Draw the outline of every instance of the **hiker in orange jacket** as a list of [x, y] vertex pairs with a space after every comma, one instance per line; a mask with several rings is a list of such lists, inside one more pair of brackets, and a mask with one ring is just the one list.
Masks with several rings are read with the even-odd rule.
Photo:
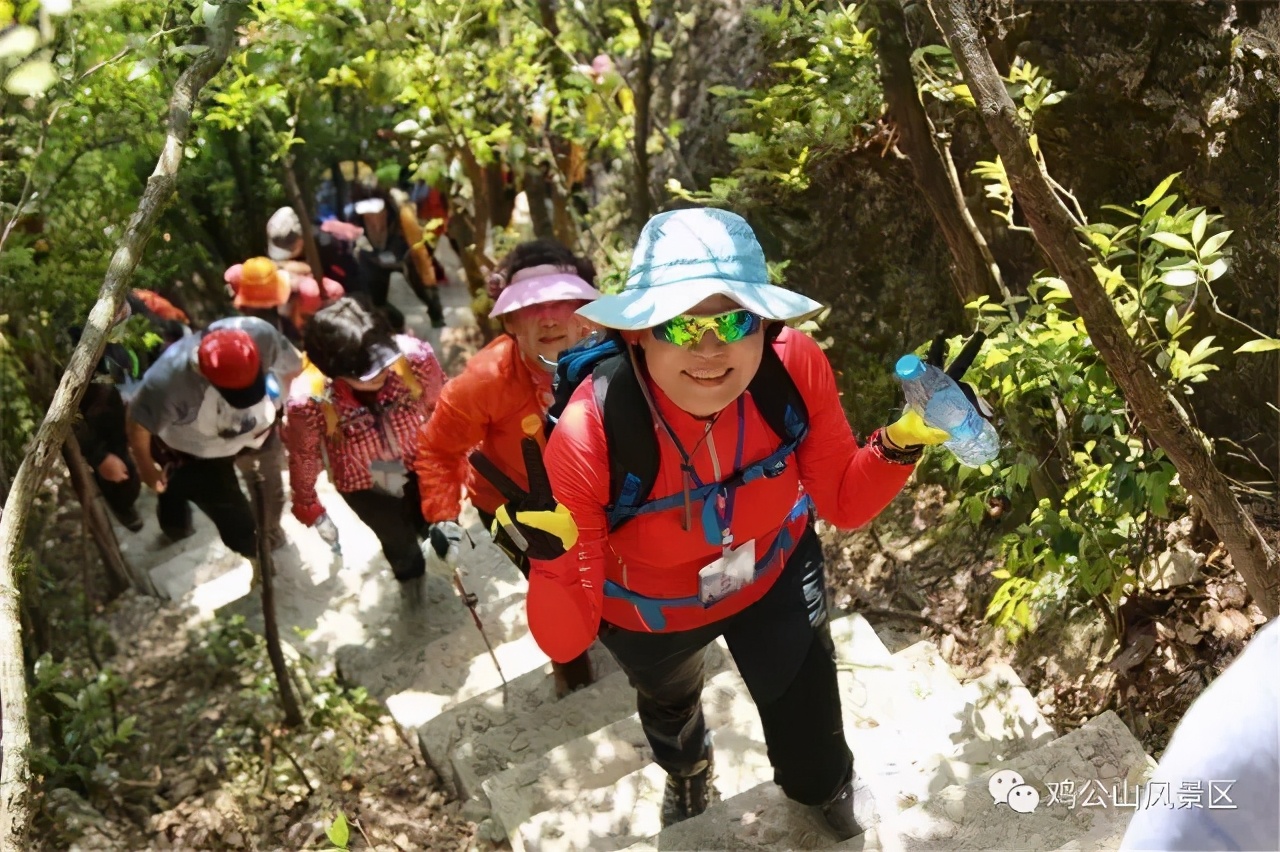
[[[464, 491], [489, 527], [504, 499], [494, 486], [471, 470], [468, 459], [478, 449], [512, 480], [527, 488], [520, 442], [525, 436], [541, 436], [544, 417], [552, 399], [552, 373], [558, 354], [584, 338], [592, 326], [573, 313], [599, 295], [593, 286], [594, 268], [558, 243], [542, 240], [520, 244], [506, 256], [489, 281], [490, 293], [496, 300], [490, 316], [501, 319], [507, 331], [470, 359], [463, 373], [448, 383], [422, 436], [416, 467], [424, 520], [437, 526], [457, 520]], [[591, 681], [585, 653], [557, 671], [557, 687], [562, 692]], [[512, 548], [518, 566], [527, 574], [527, 562]]]

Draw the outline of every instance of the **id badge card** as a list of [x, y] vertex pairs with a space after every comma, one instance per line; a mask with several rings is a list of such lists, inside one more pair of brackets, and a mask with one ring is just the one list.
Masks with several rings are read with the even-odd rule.
[[713, 604], [736, 592], [753, 581], [755, 572], [755, 542], [752, 540], [735, 549], [724, 547], [721, 557], [699, 571], [699, 600], [705, 605]]

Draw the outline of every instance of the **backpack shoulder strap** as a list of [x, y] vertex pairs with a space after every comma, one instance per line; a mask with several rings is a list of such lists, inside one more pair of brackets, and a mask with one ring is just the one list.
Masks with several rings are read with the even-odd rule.
[[612, 531], [635, 515], [635, 510], [645, 503], [656, 481], [659, 463], [659, 450], [651, 413], [629, 357], [623, 352], [602, 361], [593, 371], [593, 388], [598, 408], [601, 412], [610, 462], [610, 489], [609, 527]]
[[809, 419], [807, 407], [792, 378], [773, 345], [766, 345], [759, 370], [748, 386], [752, 398], [765, 421], [783, 443], [798, 444], [807, 434]]

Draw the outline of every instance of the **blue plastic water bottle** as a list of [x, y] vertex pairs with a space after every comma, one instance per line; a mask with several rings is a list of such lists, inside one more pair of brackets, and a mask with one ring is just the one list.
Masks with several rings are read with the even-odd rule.
[[992, 461], [999, 453], [999, 439], [994, 427], [975, 409], [959, 386], [941, 369], [925, 363], [916, 355], [908, 354], [899, 359], [894, 370], [902, 385], [905, 397], [909, 406], [919, 412], [928, 425], [948, 432], [952, 438], [943, 444], [963, 463], [972, 467]]

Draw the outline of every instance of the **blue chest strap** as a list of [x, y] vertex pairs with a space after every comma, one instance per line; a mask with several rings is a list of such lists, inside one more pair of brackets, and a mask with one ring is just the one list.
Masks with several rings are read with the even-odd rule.
[[[701, 607], [706, 608], [712, 604], [704, 604], [698, 596], [675, 598], [653, 598], [638, 594], [611, 580], [605, 580], [603, 591], [604, 596], [624, 601], [635, 606], [643, 622], [650, 631], [661, 632], [667, 627], [664, 610], [674, 608]], [[795, 504], [766, 552], [756, 560], [752, 584], [774, 568], [783, 565], [797, 543], [790, 533], [790, 525], [810, 511], [812, 504], [809, 494], [804, 494]]]

